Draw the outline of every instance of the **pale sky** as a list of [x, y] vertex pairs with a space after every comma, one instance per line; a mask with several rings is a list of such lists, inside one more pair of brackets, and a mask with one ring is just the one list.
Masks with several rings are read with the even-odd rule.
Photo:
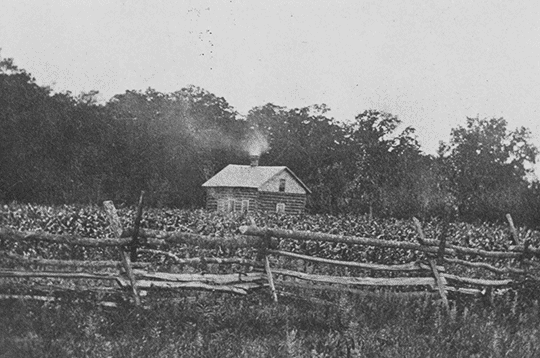
[[21, 1], [3, 0], [0, 4], [0, 56], [14, 58], [16, 64], [33, 74], [39, 84], [51, 86], [55, 91], [71, 91], [76, 94], [82, 91], [99, 90], [104, 100], [127, 90], [144, 90], [149, 87], [164, 92], [172, 92], [191, 84], [199, 86], [225, 99], [243, 115], [253, 107], [271, 103], [292, 108], [324, 103], [332, 109], [329, 115], [341, 121], [352, 120], [356, 114], [368, 109], [384, 110], [398, 116], [405, 124], [415, 127], [422, 147], [427, 153], [434, 153], [440, 140], [448, 141], [451, 128], [465, 124], [466, 117], [505, 117], [511, 129], [524, 125], [532, 131], [534, 143], [540, 148], [540, 1], [515, 1], [360, 1], [275, 0], [271, 1], [167, 1], [151, 0]]

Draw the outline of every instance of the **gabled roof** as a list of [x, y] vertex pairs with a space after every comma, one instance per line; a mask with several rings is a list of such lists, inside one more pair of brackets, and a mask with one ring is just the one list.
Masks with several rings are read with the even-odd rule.
[[253, 167], [248, 165], [229, 165], [219, 172], [202, 185], [204, 187], [238, 187], [255, 188], [259, 189], [264, 184], [283, 171], [287, 171], [308, 193], [312, 193], [303, 182], [288, 168], [284, 166], [257, 166]]

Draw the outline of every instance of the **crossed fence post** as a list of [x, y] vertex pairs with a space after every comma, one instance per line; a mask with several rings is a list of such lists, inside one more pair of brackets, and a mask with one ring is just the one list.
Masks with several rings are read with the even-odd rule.
[[[439, 245], [439, 249], [437, 254], [438, 260], [437, 263], [435, 259], [431, 258], [429, 262], [438, 290], [440, 296], [443, 304], [447, 313], [450, 311], [446, 290], [447, 281], [440, 273], [441, 271], [444, 272], [444, 254], [446, 242], [446, 231], [448, 230], [443, 230], [443, 236], [440, 241]], [[423, 232], [420, 221], [416, 217], [412, 217], [419, 236], [418, 240], [421, 245], [426, 245], [427, 241]]]
[[[135, 304], [136, 306], [140, 306], [141, 304], [140, 296], [137, 288], [136, 281], [133, 271], [131, 263], [130, 257], [124, 248], [120, 247], [120, 253], [124, 269], [129, 279]], [[114, 205], [112, 201], [105, 201], [103, 204], [108, 217], [109, 223], [113, 237], [120, 238], [122, 234], [123, 230], [121, 222]]]

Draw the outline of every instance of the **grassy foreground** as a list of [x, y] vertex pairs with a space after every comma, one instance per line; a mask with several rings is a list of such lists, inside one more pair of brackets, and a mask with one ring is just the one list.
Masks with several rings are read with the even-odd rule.
[[247, 297], [235, 297], [217, 294], [200, 294], [195, 300], [158, 304], [150, 309], [139, 309], [127, 306], [119, 309], [99, 308], [88, 303], [76, 302], [59, 304], [13, 301], [0, 301], [0, 357], [540, 357], [540, 311], [537, 304], [524, 308], [512, 299], [500, 299], [490, 308], [478, 302], [469, 302], [447, 315], [430, 299], [403, 299], [384, 294], [374, 297], [360, 297], [343, 294], [324, 297], [328, 303], [314, 302], [283, 296], [278, 304], [271, 304], [266, 291]]

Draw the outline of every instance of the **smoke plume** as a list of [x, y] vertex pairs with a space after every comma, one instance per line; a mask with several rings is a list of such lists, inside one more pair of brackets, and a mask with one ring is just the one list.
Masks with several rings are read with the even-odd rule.
[[266, 137], [257, 128], [251, 127], [247, 137], [243, 145], [243, 151], [252, 156], [259, 156], [269, 150], [269, 146], [268, 141]]

